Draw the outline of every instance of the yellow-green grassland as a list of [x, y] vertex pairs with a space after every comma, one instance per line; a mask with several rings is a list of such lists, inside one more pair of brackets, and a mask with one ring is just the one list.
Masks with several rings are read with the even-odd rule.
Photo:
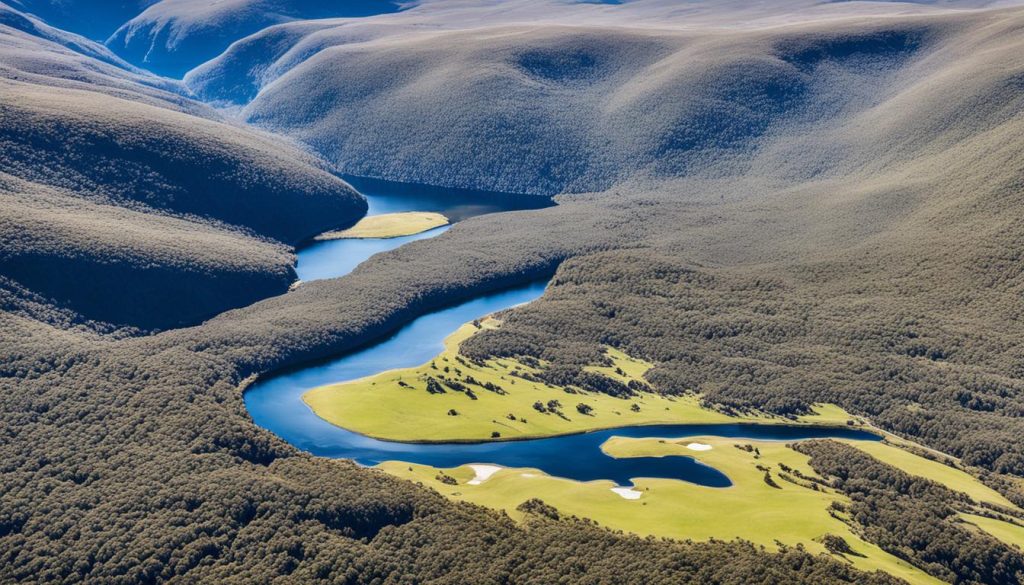
[[[612, 457], [690, 456], [725, 473], [734, 484], [727, 488], [714, 488], [668, 479], [637, 478], [630, 492], [614, 491], [612, 481], [580, 482], [546, 475], [542, 470], [503, 468], [483, 479], [474, 463], [448, 470], [396, 461], [380, 464], [384, 471], [431, 487], [451, 498], [503, 510], [515, 518], [523, 517], [518, 508], [524, 501], [537, 497], [566, 515], [590, 518], [610, 528], [638, 534], [700, 540], [741, 538], [770, 548], [799, 545], [816, 552], [828, 552], [822, 541], [827, 534], [842, 538], [853, 552], [831, 553], [863, 570], [883, 570], [913, 583], [937, 583], [933, 577], [858, 537], [843, 510], [847, 497], [827, 486], [808, 464], [808, 457], [781, 442], [711, 437], [611, 438], [601, 448]], [[535, 376], [548, 365], [501, 358], [478, 364], [458, 355], [459, 344], [476, 332], [500, 326], [500, 321], [490, 318], [463, 326], [447, 339], [445, 350], [433, 360], [418, 367], [394, 370], [358, 380], [316, 388], [303, 397], [318, 415], [339, 426], [374, 437], [402, 441], [451, 441], [530, 438], [630, 425], [670, 423], [719, 423], [742, 422], [869, 426], [835, 405], [817, 405], [815, 414], [794, 420], [754, 413], [732, 416], [702, 406], [699, 395], [666, 396], [644, 391], [628, 399], [547, 384]], [[1011, 503], [963, 469], [914, 454], [916, 445], [887, 434], [885, 442], [845, 441], [884, 462], [966, 494], [976, 502], [1011, 507]], [[609, 365], [594, 365], [587, 368], [623, 383], [641, 382], [652, 364], [608, 347]], [[1024, 529], [1003, 521], [966, 513], [962, 519], [1010, 544], [1024, 546]], [[575, 405], [584, 403], [593, 410], [583, 415]]]
[[327, 240], [353, 238], [391, 238], [412, 235], [449, 224], [448, 218], [439, 213], [415, 211], [366, 216], [349, 229], [326, 232], [317, 236], [316, 240]]
[[[319, 416], [338, 426], [377, 438], [402, 441], [454, 441], [532, 438], [630, 425], [676, 423], [783, 422], [787, 423], [846, 424], [852, 417], [836, 407], [820, 407], [816, 414], [797, 421], [755, 413], [733, 416], [703, 407], [697, 395], [665, 396], [645, 391], [626, 399], [575, 388], [562, 388], [539, 381], [534, 376], [546, 365], [542, 362], [532, 366], [513, 359], [495, 359], [483, 364], [473, 363], [458, 355], [459, 344], [477, 331], [500, 326], [494, 318], [463, 326], [446, 339], [446, 349], [432, 361], [414, 368], [392, 370], [358, 380], [316, 388], [306, 393], [303, 399]], [[652, 364], [609, 348], [606, 352], [613, 365], [588, 368], [622, 382], [640, 381]], [[577, 412], [580, 403], [590, 407], [588, 414]], [[451, 389], [450, 381], [472, 392]], [[543, 405], [544, 413], [534, 407], [538, 402]], [[431, 379], [445, 391], [439, 393]], [[558, 401], [559, 406], [549, 406], [550, 401]]]

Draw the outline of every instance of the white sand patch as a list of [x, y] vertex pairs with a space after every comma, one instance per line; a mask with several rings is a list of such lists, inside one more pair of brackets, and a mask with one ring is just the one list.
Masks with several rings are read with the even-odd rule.
[[695, 443], [689, 443], [686, 447], [691, 450], [696, 451], [708, 451], [712, 449], [712, 446], [707, 444], [693, 442]]
[[472, 464], [468, 466], [475, 471], [475, 478], [467, 482], [467, 485], [479, 485], [488, 479], [502, 468], [498, 466], [477, 464]]
[[533, 473], [523, 473], [522, 472], [521, 477], [527, 478], [531, 478], [538, 477], [538, 475]]
[[638, 491], [631, 487], [616, 487], [610, 490], [619, 495], [624, 499], [635, 500], [641, 498], [642, 492]]

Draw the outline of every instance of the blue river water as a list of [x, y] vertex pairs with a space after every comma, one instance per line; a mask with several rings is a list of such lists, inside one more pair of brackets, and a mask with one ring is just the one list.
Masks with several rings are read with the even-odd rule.
[[[681, 480], [712, 487], [728, 487], [732, 482], [721, 472], [686, 456], [613, 458], [602, 452], [600, 446], [611, 436], [679, 438], [704, 435], [765, 440], [789, 441], [827, 437], [877, 441], [879, 436], [856, 429], [760, 424], [668, 425], [626, 427], [580, 434], [531, 440], [470, 443], [406, 443], [377, 440], [337, 427], [316, 416], [300, 398], [306, 391], [322, 385], [357, 379], [391, 369], [411, 367], [425, 363], [443, 350], [443, 340], [465, 322], [539, 298], [547, 284], [540, 282], [490, 294], [421, 316], [379, 342], [340, 357], [260, 379], [244, 393], [244, 401], [254, 422], [299, 448], [319, 456], [351, 459], [363, 465], [374, 465], [384, 461], [397, 460], [445, 468], [471, 463], [490, 463], [508, 467], [538, 468], [548, 474], [583, 481], [605, 479], [628, 486], [635, 477], [653, 477]], [[381, 240], [335, 240], [330, 247], [312, 247], [299, 251], [299, 264], [320, 265], [319, 272], [341, 277], [370, 255], [364, 241], [383, 243], [377, 252], [399, 246], [403, 239]], [[414, 209], [415, 201], [399, 205], [370, 195], [371, 209]], [[433, 230], [419, 236], [431, 238]]]
[[[443, 213], [453, 224], [474, 216], [495, 212], [541, 208], [553, 205], [550, 198], [460, 189], [449, 189], [422, 185], [398, 183], [374, 179], [346, 176], [346, 180], [366, 196], [369, 204], [367, 216], [410, 211], [429, 211]], [[315, 242], [299, 250], [296, 272], [299, 280], [308, 281], [339, 277], [349, 273], [365, 260], [377, 253], [391, 250], [409, 242], [438, 236], [448, 230], [450, 226], [443, 226], [432, 230], [408, 236], [384, 239], [346, 239]]]
[[443, 226], [413, 235], [393, 238], [343, 239], [316, 242], [300, 250], [297, 255], [296, 271], [299, 279], [307, 282], [317, 280], [340, 277], [351, 272], [361, 263], [375, 254], [392, 250], [408, 242], [435, 237], [448, 230], [451, 226]]

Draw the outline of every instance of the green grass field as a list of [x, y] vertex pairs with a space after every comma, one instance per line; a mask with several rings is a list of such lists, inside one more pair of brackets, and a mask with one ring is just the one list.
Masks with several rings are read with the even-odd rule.
[[[822, 424], [844, 424], [851, 417], [839, 408], [821, 406], [816, 414], [797, 421], [764, 415], [734, 417], [702, 407], [698, 396], [666, 397], [646, 392], [627, 400], [603, 394], [556, 387], [522, 378], [537, 373], [537, 369], [512, 359], [491, 360], [480, 367], [458, 356], [458, 345], [476, 331], [498, 326], [497, 320], [488, 319], [476, 324], [466, 324], [446, 339], [446, 350], [431, 362], [418, 367], [390, 371], [355, 381], [316, 388], [306, 393], [302, 399], [321, 417], [334, 424], [372, 437], [405, 441], [449, 441], [491, 439], [496, 432], [503, 439], [538, 437], [629, 425], [669, 423], [798, 422]], [[607, 349], [613, 365], [588, 368], [624, 382], [639, 380], [652, 364], [628, 356], [614, 349]], [[472, 389], [475, 400], [466, 393], [446, 388], [444, 393], [428, 393], [428, 377], [441, 382], [446, 378]], [[551, 400], [559, 401], [561, 414], [539, 412], [533, 407], [538, 401], [546, 405]], [[585, 416], [577, 411], [577, 404], [585, 404], [593, 410]], [[501, 388], [501, 394], [482, 388], [488, 383]]]
[[985, 502], [1008, 507], [1014, 507], [1012, 503], [1003, 496], [964, 471], [913, 454], [895, 445], [878, 442], [845, 441], [849, 444], [858, 448], [879, 460], [894, 466], [910, 474], [931, 479], [952, 489], [965, 493], [977, 502]]
[[[938, 583], [934, 578], [856, 536], [845, 521], [828, 513], [831, 502], [846, 501], [845, 496], [825, 488], [816, 490], [803, 480], [786, 481], [780, 474], [783, 465], [815, 477], [804, 456], [779, 442], [705, 437], [636, 439], [613, 437], [601, 447], [613, 457], [682, 455], [693, 457], [725, 473], [735, 485], [721, 490], [673, 480], [637, 478], [638, 499], [627, 499], [612, 491], [611, 481], [580, 482], [549, 476], [537, 469], [502, 469], [476, 486], [468, 483], [476, 474], [469, 465], [446, 470], [400, 462], [385, 462], [380, 467], [391, 474], [428, 485], [449, 497], [507, 511], [514, 519], [522, 516], [515, 508], [528, 498], [540, 498], [564, 514], [590, 518], [608, 527], [639, 534], [699, 540], [741, 538], [773, 548], [779, 543], [803, 546], [814, 552], [826, 552], [819, 539], [827, 533], [843, 537], [856, 553], [842, 557], [862, 570], [883, 570], [914, 583]], [[458, 345], [476, 332], [501, 325], [493, 318], [462, 326], [446, 340], [444, 352], [423, 366], [390, 371], [356, 381], [316, 388], [303, 397], [318, 415], [335, 424], [377, 438], [411, 441], [489, 440], [497, 432], [502, 440], [545, 436], [627, 425], [667, 423], [722, 423], [744, 421], [764, 423], [867, 424], [834, 405], [816, 405], [814, 414], [796, 421], [758, 414], [734, 417], [702, 407], [696, 394], [673, 398], [647, 393], [627, 399], [557, 387], [526, 379], [547, 364], [532, 366], [507, 358], [476, 365], [458, 355]], [[846, 441], [882, 461], [964, 492], [978, 501], [1010, 506], [1007, 500], [964, 471], [915, 455], [893, 443]], [[641, 379], [652, 364], [608, 348], [611, 365], [586, 368], [625, 383]], [[1010, 543], [1021, 543], [1024, 529], [997, 520], [965, 515], [973, 524]], [[562, 415], [538, 412], [532, 405], [558, 399]], [[462, 391], [447, 386], [442, 393], [427, 391], [429, 378], [442, 385], [453, 380]], [[686, 446], [692, 442], [710, 445], [711, 450], [693, 451]], [[456, 486], [441, 482], [441, 471], [457, 480]], [[587, 416], [576, 411], [580, 402], [594, 409]], [[775, 486], [766, 483], [764, 467], [768, 469]], [[484, 388], [488, 385], [500, 387], [501, 393]], [[736, 446], [751, 445], [757, 453]], [[906, 442], [889, 436], [896, 443]]]
[[417, 234], [449, 223], [448, 219], [440, 213], [428, 212], [403, 212], [370, 216], [365, 217], [352, 227], [346, 230], [326, 232], [316, 237], [316, 240], [324, 240], [354, 238], [390, 238]]
[[[780, 463], [814, 476], [805, 456], [786, 447], [783, 443], [714, 437], [690, 437], [680, 441], [653, 438], [635, 439], [613, 437], [602, 448], [614, 457], [681, 455], [693, 457], [726, 473], [735, 484], [728, 488], [710, 488], [675, 480], [637, 479], [635, 488], [641, 492], [640, 499], [628, 500], [611, 491], [611, 481], [579, 482], [547, 476], [537, 469], [503, 469], [479, 485], [467, 485], [476, 474], [467, 466], [444, 471], [458, 481], [458, 485], [447, 485], [438, 480], [438, 469], [399, 462], [387, 462], [380, 466], [389, 473], [428, 485], [449, 497], [507, 511], [514, 518], [522, 517], [515, 507], [534, 496], [557, 508], [563, 514], [591, 518], [610, 528], [640, 534], [699, 540], [742, 538], [774, 549], [777, 541], [789, 545], [801, 544], [813, 552], [826, 552], [817, 539], [828, 533], [843, 537], [857, 554], [843, 558], [862, 570], [880, 569], [918, 584], [939, 582], [903, 561], [856, 537], [844, 522], [829, 515], [828, 508], [833, 500], [845, 501], [845, 497], [832, 491], [818, 491], [783, 480], [778, 474]], [[770, 469], [778, 488], [767, 485], [759, 465]], [[692, 451], [685, 446], [693, 441], [713, 446], [710, 451]], [[755, 445], [761, 455], [737, 449], [736, 445]]]
[[[816, 477], [805, 456], [778, 442], [717, 437], [637, 438], [612, 437], [601, 448], [613, 457], [682, 455], [692, 457], [725, 473], [735, 485], [722, 489], [704, 487], [682, 481], [636, 478], [635, 487], [640, 493], [639, 499], [629, 500], [611, 491], [611, 481], [578, 482], [546, 475], [541, 470], [504, 468], [477, 486], [466, 483], [476, 475], [469, 465], [446, 470], [400, 462], [387, 462], [379, 466], [387, 472], [432, 487], [448, 497], [506, 511], [513, 519], [523, 516], [515, 507], [534, 496], [557, 508], [563, 514], [591, 518], [608, 527], [638, 534], [698, 540], [742, 538], [773, 549], [779, 542], [789, 545], [801, 544], [812, 552], [826, 552], [819, 539], [827, 533], [842, 537], [856, 553], [842, 558], [863, 570], [882, 570], [913, 583], [937, 583], [941, 582], [857, 536], [843, 520], [828, 513], [832, 501], [847, 502], [847, 497], [828, 488], [815, 489], [791, 472], [787, 473], [794, 481], [782, 478], [782, 464], [807, 476]], [[974, 500], [1010, 506], [1009, 502], [968, 473], [919, 456], [893, 445], [875, 442], [845, 441], [882, 461], [970, 495]], [[1024, 528], [1007, 522], [971, 514], [960, 514], [965, 521], [1007, 543], [1024, 548]], [[441, 471], [457, 479], [457, 485], [446, 485], [437, 478]], [[692, 442], [711, 446], [710, 450], [696, 451], [686, 447]], [[777, 488], [764, 481], [766, 467]], [[756, 448], [755, 453], [737, 447], [746, 445]], [[835, 415], [843, 411], [829, 408]]]
[[1024, 549], [1024, 527], [1019, 526], [995, 519], [977, 515], [969, 514], [961, 514], [961, 518], [987, 532], [994, 537], [1008, 544], [1014, 545], [1020, 548]]

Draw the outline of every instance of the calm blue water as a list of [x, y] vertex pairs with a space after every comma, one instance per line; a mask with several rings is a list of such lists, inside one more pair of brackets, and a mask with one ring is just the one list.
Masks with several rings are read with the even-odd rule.
[[[653, 477], [682, 480], [712, 487], [726, 487], [732, 484], [726, 475], [689, 457], [680, 456], [615, 459], [604, 454], [599, 447], [611, 436], [680, 438], [700, 435], [784, 441], [829, 437], [879, 441], [879, 436], [853, 429], [744, 424], [639, 426], [534, 440], [475, 443], [416, 444], [381, 441], [339, 428], [316, 416], [301, 400], [302, 394], [315, 387], [364, 377], [390, 369], [412, 367], [427, 362], [444, 349], [443, 340], [462, 324], [503, 309], [534, 300], [544, 292], [545, 283], [536, 283], [482, 297], [419, 317], [387, 339], [347, 355], [261, 380], [245, 392], [244, 401], [254, 421], [297, 447], [319, 456], [351, 459], [363, 465], [374, 465], [391, 459], [445, 468], [471, 463], [491, 463], [509, 467], [538, 468], [551, 475], [583, 481], [606, 479], [628, 486], [635, 477]], [[435, 188], [345, 177], [369, 198], [369, 215], [417, 210], [442, 212], [454, 222], [478, 214], [515, 209], [528, 209], [552, 205], [548, 199]], [[375, 253], [390, 250], [410, 241], [432, 237], [444, 232], [448, 226], [407, 237], [388, 239], [349, 239], [317, 243], [298, 251], [298, 277], [305, 281], [343, 276]]]
[[431, 230], [408, 236], [384, 239], [344, 239], [316, 242], [297, 250], [296, 272], [299, 279], [306, 282], [343, 276], [351, 272], [361, 263], [375, 254], [392, 250], [408, 242], [435, 237], [448, 230], [451, 226], [442, 226]]
[[[369, 205], [367, 216], [410, 211], [430, 211], [442, 213], [453, 223], [478, 215], [504, 211], [544, 208], [553, 205], [549, 198], [542, 197], [436, 187], [346, 176], [346, 180], [366, 196]], [[303, 281], [309, 281], [339, 277], [349, 273], [358, 265], [375, 254], [394, 249], [408, 242], [435, 237], [447, 231], [450, 226], [443, 226], [420, 234], [388, 239], [354, 239], [314, 242], [298, 250], [296, 269], [298, 278]]]
[[478, 215], [504, 211], [546, 208], [555, 205], [549, 197], [513, 194], [489, 191], [450, 188], [408, 183], [403, 183], [345, 175], [344, 179], [368, 198], [369, 208], [368, 215], [409, 211], [431, 211], [444, 214], [453, 223]]
[[536, 284], [483, 296], [469, 302], [422, 316], [385, 341], [331, 361], [273, 377], [255, 384], [243, 397], [254, 422], [298, 447], [319, 456], [352, 459], [363, 465], [374, 465], [386, 460], [398, 460], [446, 468], [469, 463], [492, 463], [504, 466], [538, 468], [549, 474], [583, 481], [609, 479], [620, 485], [629, 485], [634, 477], [656, 477], [682, 480], [713, 487], [726, 487], [732, 484], [724, 474], [689, 457], [639, 458], [614, 459], [604, 454], [599, 447], [610, 436], [645, 437], [680, 437], [704, 435], [769, 440], [793, 440], [830, 437], [869, 440], [879, 440], [874, 434], [847, 428], [828, 429], [774, 425], [666, 425], [625, 428], [543, 439], [469, 444], [412, 444], [375, 440], [332, 425], [315, 415], [301, 400], [302, 393], [321, 385], [360, 378], [389, 369], [415, 366], [426, 362], [443, 350], [443, 339], [463, 324], [493, 312], [535, 299], [541, 295], [545, 284]]

